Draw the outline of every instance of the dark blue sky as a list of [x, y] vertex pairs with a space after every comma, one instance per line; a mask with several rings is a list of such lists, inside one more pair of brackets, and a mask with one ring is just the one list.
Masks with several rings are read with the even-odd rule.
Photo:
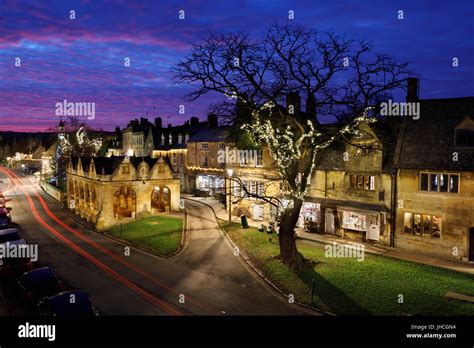
[[[287, 20], [289, 10], [295, 10], [295, 21], [313, 28], [332, 29], [351, 38], [372, 40], [376, 51], [390, 54], [400, 59], [413, 61], [412, 68], [421, 75], [421, 98], [466, 96], [474, 95], [474, 24], [474, 1], [453, 0], [449, 1], [341, 1], [322, 0], [300, 1], [200, 1], [132, 1], [30, 1], [0, 0], [0, 110], [0, 130], [44, 130], [57, 123], [58, 118], [55, 114], [55, 103], [65, 100], [96, 103], [96, 118], [88, 122], [95, 128], [113, 129], [115, 125], [124, 126], [130, 118], [146, 115], [153, 118], [153, 106], [156, 106], [156, 116], [162, 116], [165, 122], [178, 124], [193, 116], [204, 117], [209, 104], [216, 101], [211, 96], [189, 104], [182, 99], [190, 86], [173, 86], [169, 72], [170, 67], [188, 52], [189, 44], [204, 37], [210, 31], [245, 30], [256, 36], [260, 35], [271, 22]], [[179, 104], [185, 104], [186, 115], [179, 115]], [[76, 10], [76, 20], [69, 20], [69, 10]], [[185, 10], [185, 20], [178, 20], [178, 10]], [[131, 57], [131, 67], [124, 67], [124, 57]], [[452, 67], [453, 56], [459, 58], [459, 68]], [[404, 10], [404, 20], [398, 20], [398, 10]], [[21, 57], [21, 67], [15, 67], [15, 57]]]

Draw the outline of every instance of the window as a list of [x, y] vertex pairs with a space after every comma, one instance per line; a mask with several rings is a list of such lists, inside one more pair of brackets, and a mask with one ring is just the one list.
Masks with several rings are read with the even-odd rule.
[[409, 212], [404, 212], [404, 227], [403, 232], [406, 233], [421, 236], [435, 238], [440, 238], [442, 227], [442, 221], [441, 217], [433, 215], [427, 214], [416, 214]]
[[173, 158], [172, 162], [173, 160], [173, 165], [176, 165], [177, 162], [176, 161], [177, 156], [176, 153], [173, 153]]
[[257, 185], [257, 193], [259, 196], [263, 196], [265, 191], [264, 184], [264, 182], [258, 182]]
[[219, 143], [219, 149], [225, 149], [225, 143]]
[[448, 192], [448, 175], [446, 174], [440, 174], [439, 177], [439, 191], [442, 192]]
[[427, 173], [424, 173], [420, 174], [420, 190], [428, 191], [428, 175]]
[[369, 190], [374, 191], [375, 189], [375, 176], [370, 176], [370, 181]]
[[240, 159], [239, 157], [240, 162], [240, 166], [247, 166], [248, 164], [248, 151], [240, 151]]
[[263, 166], [263, 152], [262, 150], [258, 150], [256, 154], [256, 166]]
[[130, 169], [129, 165], [122, 165], [121, 173], [124, 174], [128, 174], [130, 173]]
[[459, 179], [459, 175], [450, 175], [450, 179], [449, 191], [453, 193], [458, 193]]
[[358, 190], [371, 191], [375, 191], [375, 176], [365, 175], [350, 175], [350, 188]]
[[202, 143], [201, 147], [202, 145], [202, 149], [208, 149], [208, 143]]
[[357, 177], [356, 175], [351, 175], [350, 178], [350, 188], [355, 189], [356, 189], [356, 185]]
[[208, 157], [206, 156], [202, 156], [201, 159], [201, 163], [202, 167], [208, 167]]
[[449, 174], [441, 173], [443, 174], [431, 173], [419, 173], [419, 187], [421, 191], [439, 192], [450, 193], [459, 193], [459, 174]]

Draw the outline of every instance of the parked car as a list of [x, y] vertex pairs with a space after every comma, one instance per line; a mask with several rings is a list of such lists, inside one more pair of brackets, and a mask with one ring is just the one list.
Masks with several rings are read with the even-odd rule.
[[20, 292], [26, 308], [35, 308], [39, 302], [43, 298], [52, 296], [62, 292], [64, 288], [61, 282], [53, 271], [48, 267], [44, 267], [35, 269], [25, 273], [20, 277], [19, 282]]
[[[27, 271], [32, 269], [32, 260], [29, 258], [6, 258], [1, 255], [2, 257], [0, 260], [0, 274], [2, 277], [9, 276], [16, 276], [21, 274]], [[6, 251], [6, 243], [9, 243], [11, 245], [22, 245], [26, 244], [25, 240], [21, 236], [15, 228], [7, 228], [5, 229], [0, 229], [0, 245], [4, 244], [3, 245], [2, 249]]]
[[10, 212], [11, 208], [7, 208], [2, 206], [0, 206], [0, 229], [5, 229], [10, 227], [11, 223], [11, 217]]
[[87, 293], [81, 290], [72, 290], [63, 292], [49, 298], [45, 298], [39, 302], [38, 306], [40, 314], [44, 316], [74, 317], [87, 317], [98, 316], [99, 314], [95, 307], [93, 305]]

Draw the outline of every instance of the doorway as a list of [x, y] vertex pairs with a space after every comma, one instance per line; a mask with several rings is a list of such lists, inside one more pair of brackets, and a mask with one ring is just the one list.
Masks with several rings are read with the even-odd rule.
[[325, 212], [325, 232], [331, 234], [335, 235], [335, 222], [334, 213], [333, 209], [326, 209]]

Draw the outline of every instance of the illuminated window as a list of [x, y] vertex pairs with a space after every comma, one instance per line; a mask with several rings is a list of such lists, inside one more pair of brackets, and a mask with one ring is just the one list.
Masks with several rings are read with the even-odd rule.
[[459, 174], [433, 173], [419, 173], [419, 189], [422, 191], [449, 193], [459, 193]]
[[404, 212], [404, 225], [403, 232], [426, 237], [436, 238], [440, 238], [441, 234], [442, 226], [442, 221], [441, 217], [427, 214], [415, 214], [408, 212]]

